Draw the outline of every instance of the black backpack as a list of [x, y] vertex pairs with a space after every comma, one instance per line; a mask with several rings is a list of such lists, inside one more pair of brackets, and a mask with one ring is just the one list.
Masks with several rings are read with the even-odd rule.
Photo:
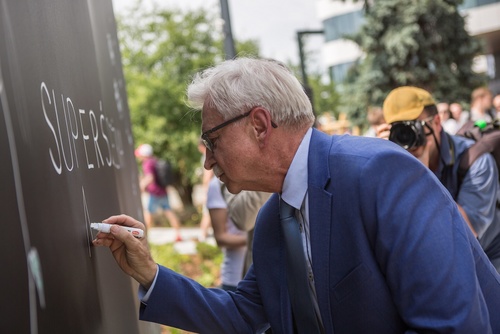
[[173, 184], [174, 180], [174, 176], [171, 165], [168, 161], [161, 159], [160, 159], [156, 161], [155, 169], [156, 175], [156, 183], [162, 187], [165, 188], [170, 185]]
[[497, 167], [499, 170], [499, 178], [500, 176], [500, 121], [498, 120], [488, 123], [481, 121], [474, 122], [470, 121], [468, 122], [455, 134], [469, 138], [476, 142], [466, 150], [460, 159], [458, 174], [458, 185], [460, 186], [468, 170], [478, 157], [487, 152], [492, 154], [495, 160]]

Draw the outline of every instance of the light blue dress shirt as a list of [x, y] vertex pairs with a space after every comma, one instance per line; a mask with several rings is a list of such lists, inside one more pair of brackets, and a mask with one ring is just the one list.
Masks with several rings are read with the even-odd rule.
[[300, 144], [289, 168], [283, 184], [281, 196], [284, 201], [295, 208], [301, 215], [297, 217], [304, 227], [301, 230], [302, 239], [304, 247], [305, 257], [309, 263], [309, 269], [311, 273], [311, 255], [310, 245], [307, 241], [309, 238], [309, 215], [307, 191], [308, 183], [308, 161], [309, 147], [312, 129], [309, 129]]

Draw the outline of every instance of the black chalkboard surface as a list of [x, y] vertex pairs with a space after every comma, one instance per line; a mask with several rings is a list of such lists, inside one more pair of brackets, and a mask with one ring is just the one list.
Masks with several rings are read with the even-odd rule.
[[111, 0], [0, 0], [0, 169], [1, 181], [0, 194], [2, 228], [0, 248], [2, 299], [0, 306], [0, 333], [138, 333], [146, 331], [138, 319], [137, 286], [118, 268], [108, 249], [91, 247], [93, 233], [89, 228], [90, 222], [99, 221], [113, 214], [124, 213], [142, 219], [137, 167], [133, 153], [133, 141], [113, 11]]

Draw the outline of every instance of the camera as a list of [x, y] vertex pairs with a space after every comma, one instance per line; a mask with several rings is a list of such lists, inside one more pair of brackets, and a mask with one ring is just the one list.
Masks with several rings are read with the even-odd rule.
[[407, 150], [417, 147], [425, 145], [426, 141], [426, 136], [424, 130], [424, 126], [425, 122], [421, 121], [400, 121], [392, 123], [390, 131], [389, 140], [397, 144]]

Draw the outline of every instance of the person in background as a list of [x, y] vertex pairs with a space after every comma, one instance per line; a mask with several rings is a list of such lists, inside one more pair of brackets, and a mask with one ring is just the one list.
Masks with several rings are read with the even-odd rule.
[[458, 170], [459, 164], [462, 154], [475, 142], [461, 136], [454, 136], [449, 134], [443, 129], [436, 105], [430, 93], [417, 87], [404, 86], [395, 89], [389, 93], [384, 102], [384, 117], [389, 123], [379, 127], [379, 137], [391, 140], [402, 146], [429, 168], [447, 189], [455, 201], [463, 217], [476, 237], [495, 268], [500, 272], [500, 210], [497, 203], [500, 203], [500, 189], [498, 172], [496, 164], [492, 155], [488, 153], [481, 155], [472, 165], [462, 181], [459, 181]]
[[[290, 70], [280, 62], [262, 59], [236, 58], [207, 69], [196, 75], [188, 88], [188, 99], [193, 107], [201, 110], [203, 141], [207, 148], [205, 168], [211, 169], [233, 195], [243, 190], [274, 193], [261, 209], [255, 223], [253, 264], [234, 292], [206, 287], [154, 262], [144, 240], [137, 239], [119, 226], [112, 226], [110, 234], [98, 233], [93, 245], [108, 247], [121, 269], [140, 283], [140, 319], [203, 333], [261, 333], [271, 327], [273, 334], [306, 333], [500, 333], [500, 278], [464, 221], [455, 203], [430, 170], [407, 152], [389, 141], [350, 135], [331, 136], [313, 128], [314, 116], [311, 103], [300, 83]], [[143, 228], [142, 223], [125, 214], [104, 219], [105, 223]]]
[[245, 232], [236, 228], [229, 214], [227, 202], [223, 194], [226, 186], [218, 179], [214, 177], [210, 182], [207, 197], [207, 206], [210, 216], [214, 233], [214, 237], [223, 254], [223, 261], [221, 267], [221, 288], [225, 290], [235, 291], [238, 283], [242, 278], [243, 269], [245, 260], [245, 256], [247, 248], [247, 237]]
[[470, 120], [470, 115], [468, 111], [463, 110], [463, 108], [461, 104], [457, 103], [451, 103], [449, 107], [450, 113], [451, 111], [452, 116], [457, 122], [457, 131], [466, 123]]
[[486, 87], [479, 87], [474, 89], [471, 95], [471, 102], [470, 115], [472, 121], [483, 120], [490, 122], [496, 118], [491, 109], [492, 105], [492, 94], [490, 90]]
[[439, 117], [444, 131], [450, 134], [454, 134], [459, 130], [457, 121], [453, 118], [451, 113], [449, 109], [449, 104], [445, 102], [442, 102], [437, 104], [437, 108]]
[[233, 223], [238, 229], [247, 233], [247, 250], [245, 258], [245, 263], [243, 269], [243, 276], [247, 273], [253, 261], [253, 237], [256, 217], [260, 209], [272, 194], [271, 193], [256, 191], [242, 191], [236, 195], [232, 194], [224, 186], [223, 195], [227, 202], [229, 215]]
[[376, 137], [376, 127], [380, 125], [381, 124], [385, 123], [382, 108], [377, 106], [373, 106], [368, 108], [367, 115], [367, 120], [369, 124], [369, 128], [363, 135], [363, 136], [368, 137]]
[[140, 182], [140, 186], [141, 190], [147, 192], [148, 196], [148, 203], [144, 214], [145, 224], [147, 228], [151, 228], [153, 225], [153, 215], [159, 210], [161, 210], [170, 223], [175, 232], [175, 241], [181, 241], [182, 239], [180, 231], [180, 222], [177, 216], [170, 206], [167, 189], [161, 186], [157, 181], [156, 164], [157, 159], [154, 156], [152, 146], [148, 144], [141, 144], [135, 151], [135, 155], [142, 165], [142, 176]]
[[200, 222], [200, 232], [199, 241], [205, 241], [209, 233], [209, 230], [211, 226], [211, 222], [210, 215], [206, 206], [207, 195], [210, 181], [214, 175], [212, 170], [207, 170], [203, 168], [203, 164], [205, 160], [206, 152], [206, 148], [201, 140], [199, 140], [198, 145], [198, 151], [202, 154], [201, 159], [201, 164], [200, 171], [202, 182], [202, 191], [204, 197], [202, 203], [202, 214]]
[[499, 120], [500, 120], [500, 94], [497, 94], [493, 99], [492, 105], [493, 104], [494, 111], [496, 114], [496, 119]]

